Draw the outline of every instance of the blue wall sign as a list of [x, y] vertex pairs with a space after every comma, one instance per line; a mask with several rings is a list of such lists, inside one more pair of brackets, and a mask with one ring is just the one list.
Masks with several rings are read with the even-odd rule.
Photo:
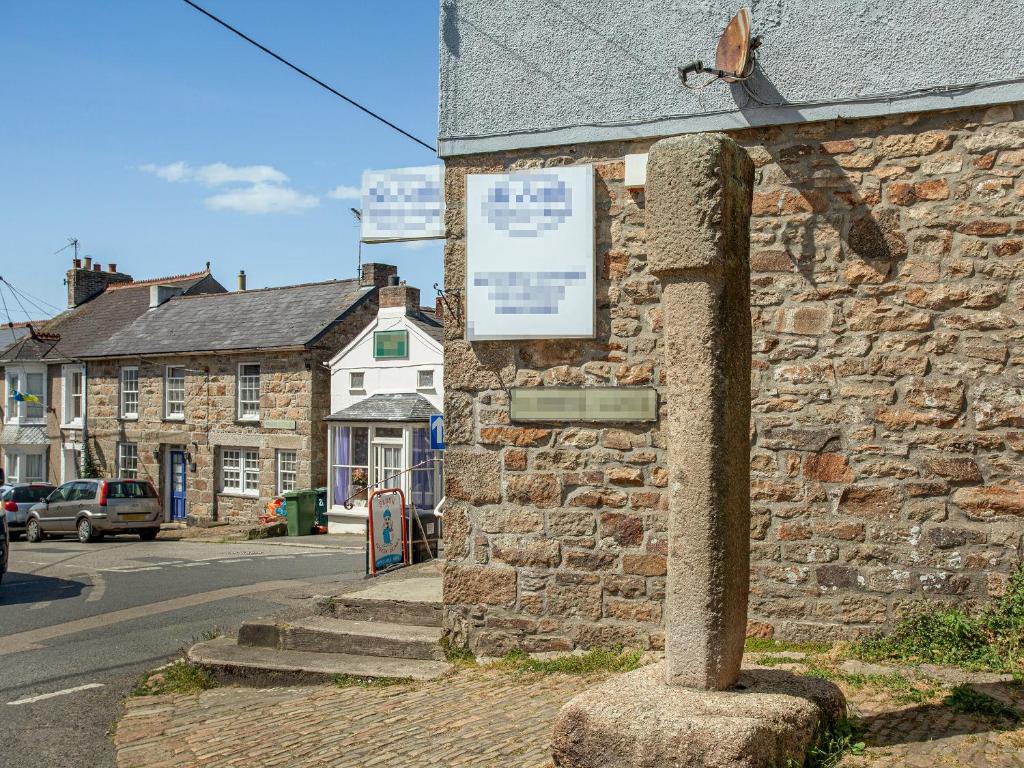
[[432, 450], [445, 450], [443, 419], [443, 415], [431, 415], [429, 424], [430, 440], [430, 446]]

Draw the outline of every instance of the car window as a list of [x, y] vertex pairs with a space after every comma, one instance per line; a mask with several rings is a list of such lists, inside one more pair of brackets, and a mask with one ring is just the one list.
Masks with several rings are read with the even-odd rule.
[[67, 483], [55, 489], [47, 499], [49, 503], [54, 503], [68, 500], [73, 483]]
[[96, 482], [86, 481], [78, 481], [73, 484], [73, 496], [70, 497], [70, 500], [79, 501], [89, 501], [94, 499], [96, 494], [97, 486]]
[[41, 501], [47, 497], [52, 490], [52, 486], [28, 486], [12, 489], [10, 498], [17, 503], [36, 503]]
[[116, 499], [156, 498], [156, 494], [148, 483], [140, 481], [116, 481], [108, 483], [107, 498]]

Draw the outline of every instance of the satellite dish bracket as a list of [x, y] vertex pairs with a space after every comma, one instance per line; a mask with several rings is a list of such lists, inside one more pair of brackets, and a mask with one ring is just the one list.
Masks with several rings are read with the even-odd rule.
[[[684, 87], [693, 90], [699, 90], [718, 80], [730, 83], [742, 81], [750, 77], [753, 71], [755, 58], [753, 52], [763, 43], [760, 36], [750, 37], [750, 11], [743, 7], [731, 20], [720, 37], [716, 54], [714, 67], [705, 67], [702, 60], [697, 60], [678, 68], [678, 73]], [[690, 85], [689, 76], [696, 74], [708, 74], [712, 77], [698, 86]]]

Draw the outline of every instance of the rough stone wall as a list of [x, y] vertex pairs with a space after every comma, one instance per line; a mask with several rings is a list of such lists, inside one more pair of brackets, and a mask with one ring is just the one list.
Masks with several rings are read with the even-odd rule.
[[[890, 623], [907, 602], [925, 598], [963, 601], [999, 594], [1023, 550], [1024, 388], [1021, 375], [1024, 295], [1024, 104], [736, 132], [757, 165], [751, 231], [752, 321], [754, 325], [750, 632], [816, 638], [852, 635]], [[589, 341], [467, 343], [454, 316], [446, 326], [445, 383], [448, 562], [445, 577], [446, 629], [481, 653], [500, 653], [511, 647], [547, 650], [620, 642], [659, 647], [665, 566], [664, 435], [658, 427], [604, 428], [586, 424], [553, 429], [509, 424], [508, 386], [660, 383], [660, 284], [646, 270], [643, 193], [623, 189], [623, 154], [646, 151], [651, 142], [597, 144], [454, 158], [447, 162], [446, 286], [465, 284], [464, 174], [587, 162], [596, 166], [598, 337]]]

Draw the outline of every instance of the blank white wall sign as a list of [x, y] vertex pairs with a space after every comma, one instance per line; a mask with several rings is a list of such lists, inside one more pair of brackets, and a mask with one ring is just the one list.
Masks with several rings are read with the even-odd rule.
[[361, 239], [365, 242], [403, 241], [444, 238], [443, 165], [378, 171], [366, 171], [363, 176], [361, 222]]
[[586, 338], [595, 335], [594, 176], [592, 165], [584, 165], [500, 174], [472, 174], [467, 177], [467, 339], [472, 340], [573, 337]]

